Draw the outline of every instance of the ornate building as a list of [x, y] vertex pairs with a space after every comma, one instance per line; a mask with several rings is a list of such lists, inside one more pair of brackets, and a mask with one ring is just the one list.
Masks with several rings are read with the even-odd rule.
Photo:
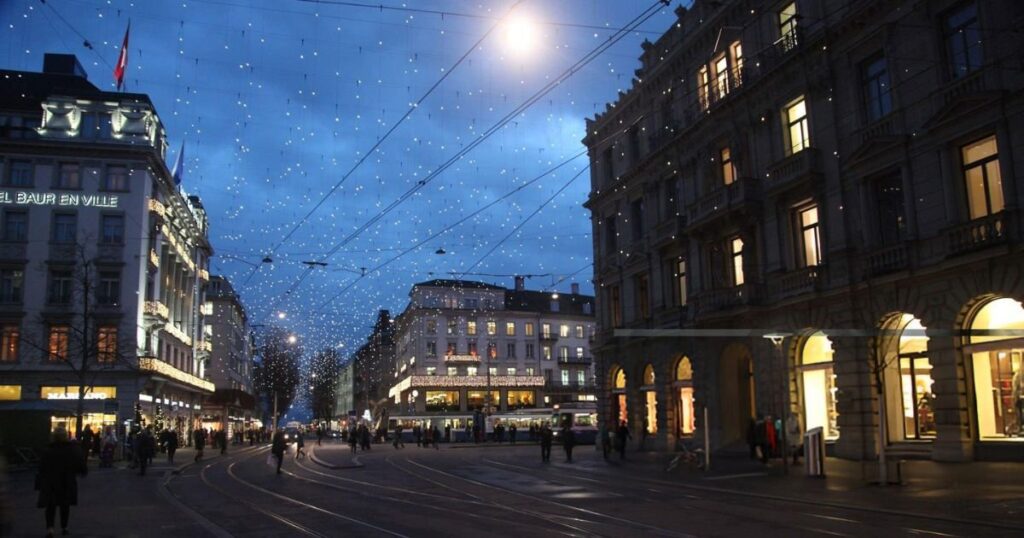
[[173, 180], [165, 163], [166, 139], [162, 124], [150, 99], [143, 94], [105, 92], [90, 84], [74, 56], [47, 54], [43, 73], [0, 71], [0, 301], [0, 418], [14, 420], [32, 435], [63, 424], [75, 430], [73, 417], [83, 381], [85, 420], [94, 427], [138, 423], [177, 427], [184, 432], [198, 424], [204, 398], [214, 392], [203, 371], [212, 346], [202, 329], [204, 292], [212, 250], [208, 241], [206, 212], [197, 197], [187, 195]]
[[253, 368], [253, 343], [245, 307], [230, 282], [224, 276], [212, 276], [207, 288], [206, 321], [204, 328], [204, 339], [212, 341], [212, 351], [206, 372], [207, 378], [215, 384], [215, 394], [208, 399], [204, 420], [212, 429], [226, 429], [231, 436], [253, 426], [253, 413], [256, 402], [252, 378]]
[[835, 0], [831, 1], [696, 1], [657, 42], [645, 42], [632, 87], [586, 124], [593, 188], [586, 205], [592, 212], [600, 326], [595, 343], [603, 419], [647, 427], [662, 448], [707, 429], [713, 448], [742, 447], [749, 422], [756, 415], [798, 414], [804, 428], [821, 427], [833, 453], [848, 458], [875, 458], [881, 445], [888, 453], [946, 460], [1021, 458], [1024, 404], [1023, 339], [1024, 312], [1017, 162], [1022, 160], [1021, 134], [1024, 76], [1016, 64], [1023, 36], [1011, 30], [1022, 21], [1023, 7], [1016, 2]]
[[467, 414], [490, 406], [494, 413], [536, 408], [549, 408], [562, 402], [593, 401], [595, 388], [589, 342], [593, 329], [593, 297], [580, 294], [577, 284], [572, 284], [572, 293], [566, 294], [526, 290], [523, 277], [517, 277], [514, 289], [473, 281], [439, 279], [415, 284], [410, 293], [410, 304], [396, 320], [394, 382], [388, 394], [397, 410], [405, 415], [457, 413]]

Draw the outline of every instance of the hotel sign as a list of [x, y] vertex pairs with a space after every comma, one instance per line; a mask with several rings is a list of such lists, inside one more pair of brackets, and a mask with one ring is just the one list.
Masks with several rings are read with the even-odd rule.
[[119, 204], [119, 195], [97, 194], [61, 193], [25, 191], [0, 191], [0, 205], [7, 205], [76, 207], [117, 208]]
[[445, 362], [448, 363], [476, 362], [480, 362], [480, 356], [470, 354], [466, 355], [456, 355], [445, 355]]

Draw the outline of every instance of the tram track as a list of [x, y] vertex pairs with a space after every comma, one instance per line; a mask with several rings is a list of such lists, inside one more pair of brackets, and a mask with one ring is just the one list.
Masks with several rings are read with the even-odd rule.
[[[534, 502], [561, 509], [583, 514], [593, 519], [576, 517], [572, 519], [582, 524], [604, 525], [601, 520], [625, 527], [659, 535], [686, 538], [694, 538], [691, 534], [637, 522], [573, 505], [519, 492], [514, 490], [459, 476], [455, 474], [413, 461], [406, 458], [406, 462], [423, 469], [452, 479], [501, 492], [502, 494], [516, 496]], [[589, 534], [595, 534], [593, 530], [579, 529]]]

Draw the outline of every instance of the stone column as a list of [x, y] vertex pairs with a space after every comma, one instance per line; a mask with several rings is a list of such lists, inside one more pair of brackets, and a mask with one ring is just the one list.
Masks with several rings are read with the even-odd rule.
[[928, 344], [928, 356], [932, 366], [933, 392], [935, 397], [933, 406], [936, 420], [937, 438], [933, 445], [932, 458], [938, 461], [949, 461], [954, 462], [969, 461], [973, 459], [973, 442], [970, 431], [966, 377], [961, 358], [961, 352], [956, 348], [952, 337], [930, 337]]
[[834, 348], [833, 366], [836, 377], [839, 438], [835, 446], [836, 456], [856, 460], [877, 458], [878, 416], [878, 396], [871, 368], [872, 361], [870, 356], [872, 352], [866, 337], [830, 337]]

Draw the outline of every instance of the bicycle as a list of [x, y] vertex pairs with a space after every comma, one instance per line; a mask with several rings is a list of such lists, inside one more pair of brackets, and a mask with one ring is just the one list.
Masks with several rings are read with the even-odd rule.
[[690, 447], [687, 442], [679, 439], [677, 446], [679, 453], [671, 461], [665, 471], [670, 471], [676, 468], [680, 464], [684, 464], [691, 470], [705, 470], [705, 456], [704, 451], [701, 447], [695, 449]]

